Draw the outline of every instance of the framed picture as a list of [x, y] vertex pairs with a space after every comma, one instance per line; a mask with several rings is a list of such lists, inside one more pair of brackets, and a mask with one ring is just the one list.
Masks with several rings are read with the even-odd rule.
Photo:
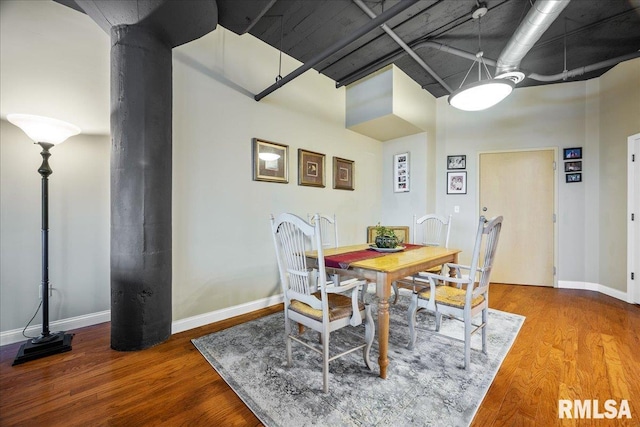
[[325, 155], [320, 153], [313, 152], [301, 149], [298, 149], [298, 169], [299, 175], [298, 184], [304, 186], [325, 187]]
[[409, 192], [409, 152], [394, 155], [394, 192]]
[[466, 155], [450, 155], [452, 156], [447, 156], [447, 169], [451, 170], [462, 169], [466, 169]]
[[333, 160], [333, 177], [334, 183], [333, 188], [336, 189], [350, 190], [354, 190], [354, 175], [355, 169], [354, 161], [336, 157], [334, 155]]
[[567, 172], [577, 172], [582, 171], [582, 161], [568, 161], [564, 163], [564, 171]]
[[569, 183], [582, 182], [582, 174], [580, 173], [569, 173], [565, 175], [566, 177], [566, 183]]
[[564, 148], [563, 151], [563, 160], [583, 159], [582, 158], [582, 147], [577, 147], [573, 148]]
[[466, 171], [462, 172], [447, 172], [447, 194], [467, 194], [467, 175]]
[[252, 139], [253, 147], [253, 180], [258, 181], [264, 181], [282, 183], [288, 183], [288, 146], [255, 138]]

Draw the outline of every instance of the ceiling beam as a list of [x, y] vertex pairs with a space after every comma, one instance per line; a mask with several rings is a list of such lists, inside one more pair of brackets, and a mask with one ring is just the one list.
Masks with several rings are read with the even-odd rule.
[[256, 101], [260, 100], [313, 67], [330, 56], [334, 54], [356, 40], [375, 29], [411, 6], [418, 2], [418, 0], [402, 0], [395, 5], [348, 36], [338, 41], [326, 49], [286, 76], [280, 79], [254, 97]]

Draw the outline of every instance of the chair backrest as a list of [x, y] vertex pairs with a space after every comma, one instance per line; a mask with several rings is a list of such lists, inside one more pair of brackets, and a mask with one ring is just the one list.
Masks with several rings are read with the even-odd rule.
[[[308, 214], [308, 220], [311, 225], [315, 226], [315, 216], [318, 215], [318, 221], [320, 225], [320, 233], [322, 245], [325, 248], [336, 248], [339, 246], [338, 239], [338, 230], [337, 219], [335, 215], [315, 214]], [[313, 249], [317, 249], [315, 242], [315, 240], [312, 240]]]
[[279, 270], [281, 284], [285, 300], [286, 307], [292, 298], [299, 300], [317, 308], [318, 300], [311, 295], [315, 289], [313, 279], [317, 278], [312, 269], [307, 266], [306, 252], [309, 238], [316, 241], [318, 255], [317, 256], [318, 264], [317, 287], [322, 290], [323, 305], [327, 303], [324, 295], [326, 279], [323, 250], [320, 239], [320, 226], [316, 216], [315, 227], [308, 223], [301, 218], [291, 213], [284, 213], [271, 218], [272, 230]]
[[[494, 260], [503, 219], [502, 215], [488, 220], [483, 216], [480, 216], [471, 264], [470, 278], [475, 278], [479, 272], [478, 285], [474, 288], [473, 297], [485, 292], [489, 284], [490, 276]], [[472, 285], [475, 280], [471, 280]]]
[[[409, 233], [410, 227], [406, 226], [385, 226], [386, 228], [391, 229], [399, 240], [399, 242], [408, 243], [409, 239]], [[377, 234], [376, 230], [376, 226], [367, 226], [367, 243], [374, 243]]]
[[[435, 214], [428, 214], [418, 218], [415, 214], [413, 218], [413, 243], [429, 246], [441, 246], [448, 249], [451, 224], [452, 219], [451, 214], [447, 217]], [[422, 231], [421, 238], [420, 237], [420, 231]]]

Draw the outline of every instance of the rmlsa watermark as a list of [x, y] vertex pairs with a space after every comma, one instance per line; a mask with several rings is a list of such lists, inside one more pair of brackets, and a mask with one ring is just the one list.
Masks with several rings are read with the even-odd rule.
[[632, 418], [630, 408], [627, 400], [621, 400], [619, 404], [616, 400], [611, 399], [607, 400], [601, 405], [599, 400], [570, 400], [560, 399], [558, 402], [558, 415], [560, 419], [611, 419]]

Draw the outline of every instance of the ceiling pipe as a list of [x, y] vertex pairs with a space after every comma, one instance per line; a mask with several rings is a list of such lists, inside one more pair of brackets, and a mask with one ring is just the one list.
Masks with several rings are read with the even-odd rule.
[[[348, 85], [383, 67], [393, 63], [406, 54], [406, 52], [399, 51], [382, 62], [376, 62], [360, 70], [355, 72], [336, 82], [336, 88]], [[474, 61], [477, 60], [476, 54], [435, 42], [431, 41], [423, 41], [409, 47], [414, 51], [424, 48], [429, 48], [448, 53], [467, 59]], [[489, 58], [483, 57], [484, 61], [487, 65], [496, 66], [496, 61]]]
[[[444, 88], [450, 93], [453, 91], [447, 83], [441, 78], [437, 74], [433, 69], [429, 67], [419, 55], [410, 47], [391, 29], [386, 24], [382, 24], [381, 27], [392, 39], [428, 73]], [[353, 2], [363, 10], [370, 18], [375, 19], [376, 17], [375, 13], [362, 2], [362, 0], [353, 0]]]
[[249, 24], [240, 34], [245, 34], [249, 32], [264, 16], [272, 7], [277, 1], [278, 0], [270, 0], [270, 1], [259, 13], [256, 17], [251, 20]]
[[[536, 73], [527, 73], [527, 77], [540, 82], [550, 82], [566, 80], [574, 77], [578, 77], [590, 72], [616, 65], [622, 62], [632, 59], [640, 57], [640, 50], [632, 53], [560, 73], [549, 75], [544, 75]], [[407, 53], [399, 50], [382, 61], [375, 62], [341, 79], [336, 82], [336, 88], [346, 86], [396, 61]], [[477, 59], [476, 54], [435, 42], [431, 41], [422, 41], [410, 47], [414, 51], [423, 48], [429, 48], [448, 53], [467, 59], [474, 61]], [[497, 68], [497, 61], [489, 58], [484, 57], [484, 62]], [[564, 4], [563, 9], [568, 4], [568, 0]], [[552, 23], [548, 22], [547, 28]]]
[[336, 42], [319, 54], [310, 59], [291, 73], [278, 80], [272, 85], [255, 96], [254, 100], [259, 101], [268, 95], [329, 57], [359, 38], [370, 32], [379, 26], [408, 8], [420, 0], [401, 0], [401, 1], [345, 38]]
[[552, 75], [544, 75], [533, 73], [528, 74], [527, 77], [542, 82], [551, 82], [563, 80], [567, 80], [569, 78], [580, 76], [589, 72], [616, 65], [622, 62], [632, 59], [640, 57], [640, 50], [632, 53], [596, 63], [588, 66], [581, 67], [568, 71]]
[[[524, 57], [569, 3], [571, 0], [538, 0], [532, 7], [507, 44], [501, 53], [497, 61], [496, 74], [497, 79], [500, 75], [517, 73], [521, 62]], [[525, 76], [523, 74], [519, 81]]]

